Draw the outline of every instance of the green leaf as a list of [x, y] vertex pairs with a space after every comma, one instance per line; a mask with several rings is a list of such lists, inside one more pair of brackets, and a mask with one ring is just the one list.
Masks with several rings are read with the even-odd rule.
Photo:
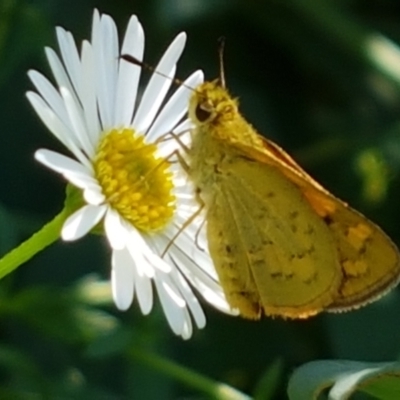
[[312, 399], [318, 399], [319, 395], [326, 389], [330, 387], [328, 399], [333, 400], [342, 400], [349, 399], [351, 395], [358, 391], [362, 391], [370, 394], [379, 399], [392, 399], [399, 398], [400, 392], [400, 363], [396, 362], [390, 363], [371, 363], [340, 360], [334, 361], [325, 360], [311, 362], [302, 366], [296, 370], [290, 379], [288, 387], [289, 400]]

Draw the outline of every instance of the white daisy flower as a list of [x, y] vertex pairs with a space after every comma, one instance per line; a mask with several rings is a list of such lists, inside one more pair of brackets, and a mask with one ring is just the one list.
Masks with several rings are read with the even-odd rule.
[[[120, 54], [129, 54], [142, 61], [144, 49], [144, 32], [136, 16], [131, 17], [120, 50], [116, 26], [112, 18], [94, 11], [91, 41], [84, 41], [79, 54], [71, 33], [57, 27], [57, 36], [61, 54], [61, 60], [51, 48], [46, 48], [46, 54], [58, 87], [54, 87], [40, 72], [31, 70], [28, 74], [38, 92], [28, 92], [27, 97], [44, 124], [72, 154], [73, 158], [45, 149], [38, 150], [35, 155], [37, 160], [62, 175], [74, 186], [81, 189], [86, 204], [67, 219], [60, 234], [63, 239], [69, 241], [81, 238], [101, 222], [112, 251], [112, 270], [111, 277], [113, 298], [118, 308], [124, 310], [130, 306], [135, 296], [143, 314], [149, 314], [153, 305], [153, 286], [155, 288], [169, 324], [174, 332], [186, 339], [192, 335], [192, 319], [199, 328], [205, 327], [205, 315], [189, 283], [212, 305], [225, 312], [230, 312], [207, 249], [202, 226], [203, 217], [198, 217], [188, 225], [188, 220], [199, 207], [195, 200], [194, 191], [179, 163], [169, 157], [180, 147], [176, 140], [159, 140], [170, 132], [189, 136], [189, 121], [181, 121], [186, 112], [190, 91], [187, 87], [195, 87], [203, 81], [202, 71], [194, 72], [161, 108], [172, 81], [158, 74], [153, 74], [138, 104], [136, 105], [141, 68], [120, 58]], [[185, 46], [186, 35], [182, 33], [175, 38], [155, 69], [168, 77], [174, 77], [177, 62]]]

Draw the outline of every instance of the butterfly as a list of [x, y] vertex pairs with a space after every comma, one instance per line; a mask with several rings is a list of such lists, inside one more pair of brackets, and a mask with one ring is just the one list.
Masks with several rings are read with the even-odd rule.
[[188, 173], [198, 190], [201, 201], [205, 207], [208, 246], [227, 300], [244, 318], [257, 319], [263, 315], [290, 318], [307, 318], [323, 311], [340, 312], [358, 308], [379, 298], [397, 284], [400, 278], [399, 252], [395, 245], [379, 227], [330, 193], [311, 177], [279, 146], [258, 134], [239, 112], [238, 101], [230, 96], [221, 80], [206, 82], [193, 89], [189, 106], [189, 116], [194, 126], [191, 132], [192, 141], [187, 151]]

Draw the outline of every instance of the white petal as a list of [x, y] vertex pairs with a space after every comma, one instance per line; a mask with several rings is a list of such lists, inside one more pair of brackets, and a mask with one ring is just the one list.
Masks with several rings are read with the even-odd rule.
[[[140, 274], [138, 270], [138, 263], [144, 262], [139, 257], [135, 257], [135, 262], [136, 268], [134, 269], [135, 277], [135, 287], [138, 301], [142, 314], [145, 315], [149, 314], [152, 308], [153, 304], [153, 294], [150, 277], [149, 279], [145, 274]], [[132, 255], [132, 252], [129, 253]]]
[[[189, 258], [209, 275], [213, 277], [213, 279], [217, 279], [217, 275], [214, 264], [209, 254], [208, 250], [208, 246], [206, 236], [202, 234], [205, 230], [204, 224], [202, 227], [197, 227], [193, 228], [190, 226], [184, 229], [181, 235], [179, 235], [174, 244], [182, 250], [187, 256]], [[202, 229], [199, 233], [198, 229]]]
[[96, 9], [94, 9], [92, 23], [92, 33], [91, 38], [92, 44], [95, 39], [95, 35], [96, 36], [99, 29], [100, 19], [100, 14], [98, 10]]
[[120, 250], [125, 248], [126, 243], [128, 236], [128, 232], [122, 224], [121, 217], [116, 211], [111, 208], [109, 208], [106, 214], [104, 224], [105, 231], [109, 242], [112, 248], [116, 250]]
[[155, 116], [158, 111], [161, 104], [164, 99], [167, 92], [172, 83], [172, 79], [166, 78], [159, 74], [160, 73], [172, 78], [174, 77], [176, 69], [176, 63], [181, 55], [185, 45], [186, 39], [186, 34], [180, 33], [171, 44], [156, 67], [156, 69], [159, 73], [154, 73], [153, 74], [146, 88], [135, 116], [133, 123], [134, 128], [139, 132], [145, 133], [152, 123]]
[[[63, 65], [58, 56], [53, 49], [46, 47], [45, 50], [46, 56], [47, 58], [58, 86], [59, 87], [66, 87], [75, 97], [75, 93], [70, 80], [66, 71]], [[77, 97], [76, 100], [77, 102]]]
[[[186, 161], [187, 155], [187, 148], [190, 147], [191, 139], [190, 134], [190, 130], [193, 129], [192, 123], [188, 119], [182, 124], [178, 126], [186, 128], [177, 132], [177, 128], [173, 129], [172, 132], [176, 135], [174, 136], [168, 134], [172, 131], [164, 131], [165, 139], [159, 143], [158, 152], [160, 156], [165, 157], [171, 156], [173, 152], [178, 151], [182, 159]], [[183, 172], [182, 167], [180, 160], [173, 156], [170, 160], [175, 162], [169, 167], [174, 170], [180, 174], [184, 173], [186, 180], [188, 179], [186, 173]], [[193, 198], [193, 190], [191, 190], [192, 196]], [[175, 137], [177, 134], [178, 139]]]
[[[114, 125], [119, 126], [128, 126], [131, 124], [138, 88], [139, 79], [141, 71], [141, 67], [121, 59], [120, 58], [119, 67], [119, 71], [118, 82], [115, 106], [115, 116]], [[144, 45], [144, 34], [143, 29], [136, 16], [132, 16], [129, 21], [121, 51], [121, 54], [128, 54], [141, 61], [143, 59]]]
[[70, 241], [76, 240], [82, 237], [88, 233], [101, 219], [104, 215], [107, 209], [107, 206], [98, 206], [86, 205], [77, 211], [68, 218], [65, 222], [61, 232], [61, 236], [63, 240]]
[[119, 53], [118, 52], [118, 40], [116, 27], [114, 21], [107, 15], [102, 15], [98, 26], [93, 29], [93, 38], [92, 42], [93, 46], [96, 71], [95, 70], [100, 117], [103, 129], [107, 130], [111, 128], [114, 120], [113, 114], [114, 110], [115, 95], [117, 79], [117, 73]]
[[198, 265], [194, 263], [194, 261], [187, 256], [184, 250], [178, 248], [177, 246], [173, 245], [167, 255], [172, 258], [174, 262], [182, 273], [189, 281], [201, 294], [204, 299], [218, 309], [226, 313], [235, 314], [227, 302], [222, 289], [218, 282], [209, 275]]
[[50, 168], [62, 174], [71, 172], [85, 176], [92, 177], [93, 173], [92, 169], [88, 168], [75, 160], [56, 152], [50, 150], [44, 149], [40, 149], [35, 152], [35, 159]]
[[128, 223], [125, 223], [126, 230], [129, 230], [129, 238], [127, 242], [127, 246], [133, 257], [141, 256], [141, 258], [137, 265], [140, 274], [143, 274], [150, 278], [154, 278], [154, 267], [152, 263], [148, 261], [150, 255], [153, 251], [151, 250], [141, 234], [132, 226]]
[[186, 309], [186, 305], [184, 301], [172, 288], [167, 275], [159, 273], [155, 280], [157, 290], [164, 313], [171, 328], [175, 334], [180, 335], [184, 333], [186, 338], [191, 336], [191, 324], [190, 317]]
[[81, 69], [79, 56], [74, 39], [71, 33], [67, 31], [60, 27], [57, 27], [56, 30], [57, 37], [60, 49], [64, 64], [66, 67], [67, 73], [71, 80], [76, 94], [80, 95], [79, 91], [80, 87], [81, 79]]
[[87, 130], [88, 137], [93, 147], [97, 146], [98, 141], [101, 134], [101, 130], [97, 107], [96, 89], [94, 57], [92, 46], [85, 40], [82, 45], [82, 80], [81, 99]]
[[154, 277], [154, 267], [143, 257], [143, 249], [147, 247], [147, 245], [138, 231], [133, 227], [127, 223], [124, 223], [124, 227], [129, 231], [126, 243], [126, 247], [134, 261], [135, 266], [134, 270], [135, 278], [135, 290], [141, 311], [145, 316], [151, 311], [153, 303], [153, 295], [151, 283], [151, 278]]
[[[91, 176], [92, 172], [83, 165], [68, 157], [45, 149], [41, 149], [35, 152], [35, 159], [55, 171], [62, 174], [71, 184], [82, 189], [94, 191], [101, 194], [101, 189], [97, 181]], [[97, 205], [104, 201], [102, 200]]]
[[189, 100], [193, 93], [192, 87], [196, 87], [203, 82], [204, 78], [202, 71], [196, 71], [183, 83], [165, 105], [146, 136], [146, 140], [151, 143], [158, 139], [162, 135], [171, 131], [187, 112]]
[[[87, 203], [94, 206], [98, 206], [105, 203], [106, 198], [105, 197], [102, 193], [102, 189], [97, 185], [94, 186], [84, 187], [83, 197]], [[80, 187], [79, 184], [81, 182], [77, 182], [72, 179], [69, 179], [71, 183], [75, 185], [76, 186]]]
[[[196, 266], [201, 268], [207, 275], [211, 276], [214, 280], [218, 279], [216, 271], [212, 260], [208, 252], [208, 251], [205, 239], [198, 231], [198, 227], [191, 228], [191, 226], [186, 226], [175, 239], [172, 247], [177, 247], [180, 251], [180, 253], [192, 261]], [[173, 230], [174, 235], [170, 237], [170, 233], [165, 233], [169, 240], [175, 235], [176, 230]], [[182, 225], [179, 224], [179, 230]]]
[[152, 252], [150, 252], [145, 254], [145, 257], [152, 266], [166, 273], [170, 272], [172, 268], [170, 265], [169, 265], [161, 258], [156, 254]]
[[126, 249], [121, 250], [114, 250], [112, 254], [112, 271], [111, 275], [112, 293], [115, 304], [119, 310], [125, 310], [129, 308], [133, 300], [134, 294], [134, 270], [135, 268], [134, 263], [129, 253]]
[[48, 106], [38, 94], [33, 92], [28, 92], [26, 95], [31, 104], [42, 121], [53, 134], [59, 140], [68, 148], [81, 163], [87, 166], [91, 164], [90, 163], [79, 147], [75, 136], [72, 132]]
[[[77, 187], [82, 189], [95, 192], [101, 194], [102, 190], [98, 183], [95, 179], [90, 177], [86, 175], [78, 174], [68, 172], [62, 175], [72, 184]], [[93, 194], [95, 193], [91, 194], [88, 193], [89, 198], [93, 198], [94, 204], [98, 202], [92, 197], [97, 195]], [[103, 202], [102, 200], [101, 200], [99, 204]]]
[[85, 123], [83, 110], [80, 104], [76, 102], [71, 94], [67, 88], [61, 87], [60, 90], [69, 115], [72, 127], [71, 134], [74, 134], [79, 143], [79, 147], [92, 159], [95, 153], [94, 143], [92, 143], [87, 131], [86, 123]]
[[163, 272], [168, 273], [172, 270], [171, 265], [161, 258], [162, 251], [160, 251], [161, 247], [157, 245], [157, 236], [146, 236], [145, 241], [148, 245], [148, 249], [144, 253], [145, 257], [151, 265]]
[[[170, 275], [160, 273], [155, 279], [155, 280], [159, 280], [161, 283], [163, 288], [167, 294], [169, 298], [171, 298], [174, 304], [178, 307], [182, 309], [186, 307], [186, 303], [181, 294], [170, 279]], [[162, 275], [163, 275], [163, 279], [158, 278]]]
[[31, 80], [42, 97], [48, 105], [63, 122], [65, 125], [69, 126], [69, 117], [67, 112], [62, 98], [60, 94], [54, 87], [47, 78], [38, 72], [34, 70], [29, 70], [28, 75]]
[[198, 328], [204, 328], [206, 324], [206, 319], [203, 311], [201, 306], [189, 285], [179, 272], [180, 271], [174, 271], [172, 277], [180, 289], [180, 291], [186, 302], [190, 310]]
[[190, 130], [193, 129], [193, 122], [189, 119], [185, 119], [182, 123], [177, 126], [173, 131], [175, 134], [180, 135], [180, 137], [181, 140], [182, 138], [182, 134], [181, 136], [180, 134], [184, 132], [187, 132], [187, 136], [190, 141]]

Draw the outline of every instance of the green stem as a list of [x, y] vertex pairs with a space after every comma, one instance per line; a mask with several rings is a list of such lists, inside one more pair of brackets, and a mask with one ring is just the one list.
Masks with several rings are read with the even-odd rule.
[[194, 371], [188, 369], [176, 363], [151, 352], [144, 353], [143, 351], [136, 348], [132, 348], [129, 354], [134, 358], [147, 366], [175, 379], [192, 388], [194, 388], [208, 395], [211, 399], [218, 400], [250, 400], [251, 398], [247, 395], [223, 383], [217, 382]]
[[51, 221], [45, 225], [37, 232], [24, 242], [4, 256], [0, 261], [0, 279], [13, 271], [21, 265], [30, 259], [39, 252], [54, 242], [59, 238], [62, 226], [68, 215], [65, 209], [64, 209]]

